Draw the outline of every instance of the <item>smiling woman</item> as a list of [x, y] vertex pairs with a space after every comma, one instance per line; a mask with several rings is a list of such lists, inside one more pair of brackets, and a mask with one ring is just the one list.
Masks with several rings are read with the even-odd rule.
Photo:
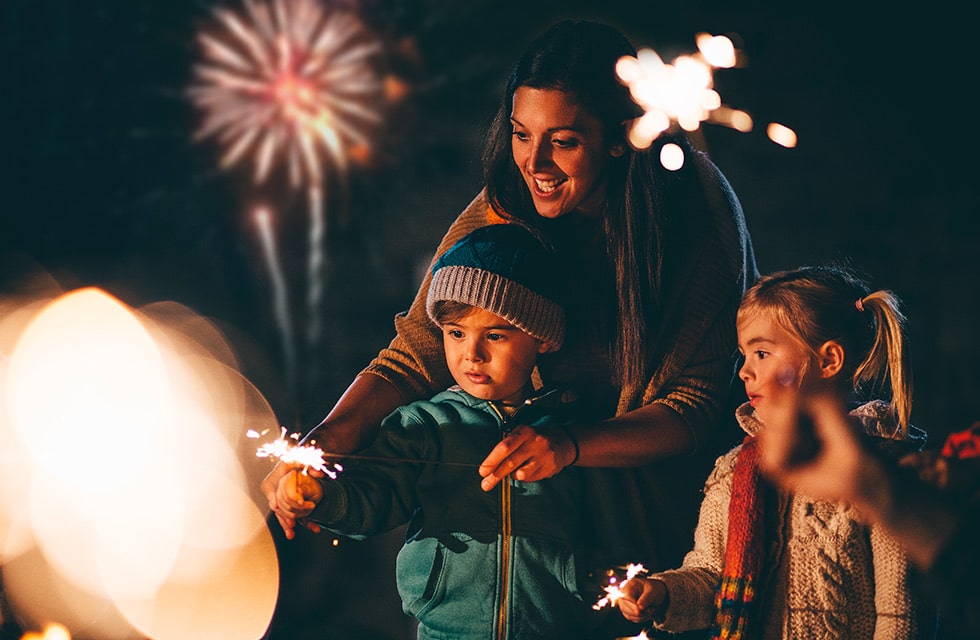
[[[484, 164], [486, 186], [451, 227], [436, 252], [437, 260], [458, 240], [477, 228], [504, 222], [525, 224], [553, 244], [556, 264], [561, 265], [567, 328], [563, 349], [539, 356], [541, 382], [576, 394], [583, 409], [568, 433], [517, 429], [488, 452], [482, 468], [484, 490], [492, 490], [508, 473], [523, 481], [537, 481], [560, 472], [574, 441], [580, 446], [577, 464], [588, 468], [591, 516], [602, 525], [600, 569], [636, 561], [654, 569], [679, 559], [694, 522], [702, 472], [690, 457], [672, 464], [668, 459], [681, 453], [708, 452], [702, 462], [708, 466], [734, 371], [734, 321], [738, 300], [757, 272], [739, 201], [716, 166], [681, 135], [666, 136], [648, 149], [631, 149], [626, 140], [626, 125], [641, 112], [615, 74], [615, 61], [636, 51], [617, 29], [589, 21], [565, 21], [553, 25], [530, 44], [514, 68], [487, 137]], [[425, 313], [430, 277], [426, 278], [410, 309], [396, 317], [397, 336], [356, 379], [326, 419], [310, 434], [333, 451], [351, 451], [372, 440], [381, 419], [407, 400], [428, 397], [451, 384], [440, 332]], [[276, 498], [285, 470], [276, 470], [262, 485], [288, 536], [292, 534], [296, 516]], [[677, 143], [689, 159], [680, 171], [666, 171], [658, 160], [661, 145]]]

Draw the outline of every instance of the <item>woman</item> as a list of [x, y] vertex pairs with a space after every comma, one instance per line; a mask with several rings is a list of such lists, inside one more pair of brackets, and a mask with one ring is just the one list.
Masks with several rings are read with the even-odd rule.
[[[689, 493], [681, 492], [664, 458], [706, 449], [726, 404], [734, 371], [735, 313], [744, 288], [756, 278], [754, 257], [738, 200], [717, 168], [682, 137], [669, 140], [683, 146], [688, 160], [680, 171], [669, 172], [659, 164], [659, 144], [648, 150], [633, 150], [626, 141], [627, 125], [640, 114], [627, 89], [614, 78], [615, 61], [636, 51], [617, 29], [586, 21], [563, 21], [533, 40], [514, 68], [490, 133], [484, 157], [486, 187], [449, 228], [436, 252], [436, 257], [473, 229], [494, 223], [524, 223], [554, 244], [574, 285], [566, 294], [568, 317], [566, 348], [538, 363], [542, 382], [573, 389], [583, 407], [582, 421], [567, 434], [536, 434], [529, 426], [518, 427], [489, 454], [480, 471], [486, 490], [512, 471], [525, 482], [550, 477], [572, 462], [589, 468], [595, 520], [605, 525], [604, 563], [641, 562], [652, 568], [679, 561], [696, 519], [701, 468], [687, 473]], [[425, 313], [426, 277], [410, 309], [395, 318], [397, 336], [355, 380], [314, 433], [326, 450], [348, 452], [368, 444], [383, 418], [405, 402], [428, 397], [452, 384], [437, 330]], [[288, 537], [293, 536], [294, 514], [276, 496], [283, 470], [276, 470], [262, 486]], [[691, 466], [689, 459], [677, 460], [675, 472]]]

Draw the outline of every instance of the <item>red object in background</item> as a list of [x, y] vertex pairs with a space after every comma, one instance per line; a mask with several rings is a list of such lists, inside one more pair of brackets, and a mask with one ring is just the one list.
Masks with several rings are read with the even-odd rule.
[[980, 422], [975, 422], [970, 428], [962, 431], [952, 433], [947, 436], [941, 451], [942, 456], [951, 458], [962, 459], [980, 457]]

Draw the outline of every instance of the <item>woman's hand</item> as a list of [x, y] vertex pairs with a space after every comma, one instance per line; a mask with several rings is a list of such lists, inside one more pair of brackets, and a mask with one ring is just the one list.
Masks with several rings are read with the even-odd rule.
[[667, 596], [666, 585], [660, 580], [635, 577], [626, 582], [621, 588], [622, 596], [615, 601], [622, 614], [627, 620], [636, 623], [641, 623], [653, 617], [662, 617], [662, 613]]
[[479, 472], [482, 477], [481, 488], [485, 491], [491, 490], [503, 479], [513, 472], [516, 479], [521, 481], [532, 482], [551, 477], [573, 462], [577, 455], [577, 446], [566, 431], [560, 429], [544, 428], [538, 430], [526, 425], [519, 425], [499, 442], [481, 464]]

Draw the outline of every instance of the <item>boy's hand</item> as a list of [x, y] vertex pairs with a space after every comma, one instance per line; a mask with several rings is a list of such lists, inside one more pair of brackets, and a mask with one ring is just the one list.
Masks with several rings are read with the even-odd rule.
[[558, 429], [552, 429], [537, 431], [528, 425], [520, 425], [514, 429], [498, 443], [480, 465], [479, 472], [482, 478], [481, 487], [484, 491], [489, 491], [512, 472], [517, 480], [528, 482], [538, 481], [555, 475], [571, 462], [575, 456], [575, 446], [564, 432]]
[[323, 491], [317, 479], [321, 474], [314, 470], [303, 471], [300, 467], [288, 468], [280, 477], [275, 495], [276, 506], [276, 516], [284, 530], [287, 539], [293, 539], [295, 535], [295, 527], [298, 520], [312, 532], [319, 533], [321, 528], [315, 523], [301, 521], [310, 515], [318, 502], [322, 499]]
[[660, 580], [635, 577], [626, 582], [621, 588], [622, 596], [615, 601], [623, 616], [628, 620], [635, 623], [641, 623], [655, 616], [661, 617], [667, 595], [666, 585]]

